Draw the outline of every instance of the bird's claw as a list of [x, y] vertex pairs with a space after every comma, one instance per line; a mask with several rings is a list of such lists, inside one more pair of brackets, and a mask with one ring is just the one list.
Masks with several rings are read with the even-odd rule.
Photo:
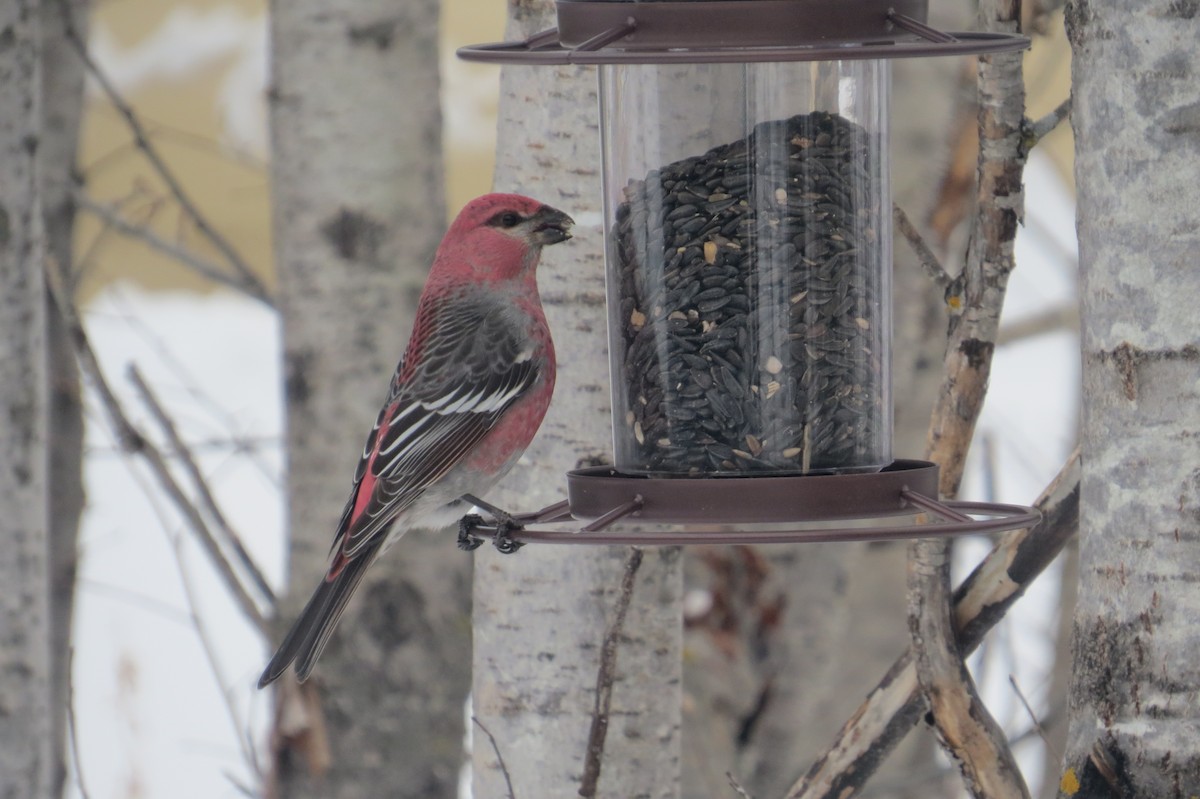
[[460, 519], [458, 529], [457, 545], [460, 550], [465, 551], [473, 551], [483, 544], [483, 540], [472, 535], [472, 531], [477, 527], [483, 525], [484, 521], [480, 515], [476, 514], [467, 514]]
[[493, 538], [493, 544], [497, 551], [503, 554], [513, 554], [525, 544], [511, 539], [511, 533], [515, 530], [519, 530], [523, 527], [510, 517], [503, 519], [498, 519], [496, 523], [496, 531]]
[[[512, 539], [511, 532], [522, 529], [522, 525], [507, 514], [501, 514], [495, 521], [495, 532], [492, 538], [492, 542], [497, 551], [503, 554], [514, 554], [523, 544]], [[474, 532], [485, 524], [483, 517], [477, 514], [467, 514], [460, 519], [458, 528], [457, 545], [460, 550], [467, 551], [474, 551], [485, 541]]]

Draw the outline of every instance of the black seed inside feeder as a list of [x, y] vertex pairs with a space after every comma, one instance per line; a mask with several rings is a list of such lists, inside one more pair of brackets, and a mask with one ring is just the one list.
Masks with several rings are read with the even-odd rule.
[[[568, 474], [568, 502], [517, 518], [528, 526], [513, 539], [580, 543], [827, 540], [907, 537], [1020, 527], [1037, 517], [1026, 507], [937, 502], [937, 468], [928, 462], [892, 460], [891, 364], [891, 208], [888, 161], [889, 58], [1024, 49], [1027, 38], [994, 34], [946, 34], [926, 27], [924, 2], [757, 0], [674, 2], [558, 0], [559, 27], [522, 42], [462, 48], [460, 57], [482, 61], [536, 64], [593, 63], [599, 70], [615, 466]], [[831, 527], [829, 522], [917, 515], [924, 512], [941, 524]], [[573, 518], [590, 522], [578, 532], [551, 528]], [[618, 532], [621, 520], [637, 521], [639, 532]]]
[[[889, 226], [880, 206], [886, 197], [878, 114], [870, 130], [850, 119], [844, 109], [808, 111], [772, 121], [739, 120], [750, 130], [736, 140], [649, 170], [610, 193], [609, 276], [613, 364], [616, 458], [618, 470], [658, 475], [802, 474], [878, 470], [891, 461], [887, 363]], [[625, 83], [622, 95], [651, 83], [607, 77], [604, 97], [614, 95], [613, 81]], [[617, 111], [603, 128], [608, 136], [629, 130]], [[878, 73], [883, 62], [851, 63], [854, 73]], [[609, 159], [606, 174], [620, 184], [620, 165]], [[677, 150], [660, 135], [651, 150]], [[799, 65], [771, 65], [770, 72], [794, 72]], [[670, 127], [694, 141], [697, 131]]]

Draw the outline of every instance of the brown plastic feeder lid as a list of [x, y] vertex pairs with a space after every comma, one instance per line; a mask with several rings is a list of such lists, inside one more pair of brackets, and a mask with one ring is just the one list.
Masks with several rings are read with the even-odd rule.
[[922, 0], [837, 0], [698, 0], [672, 1], [627, 3], [590, 0], [558, 0], [557, 7], [559, 42], [565, 48], [581, 47], [596, 35], [634, 21], [634, 30], [609, 46], [616, 50], [651, 50], [746, 47], [784, 47], [805, 43], [859, 43], [894, 40], [897, 30], [886, 18], [890, 10], [922, 22], [926, 17], [926, 3]]
[[524, 41], [474, 45], [459, 49], [458, 55], [465, 60], [523, 64], [556, 64], [765, 62], [872, 59], [1017, 51], [1030, 47], [1028, 37], [997, 33], [946, 33], [926, 26], [926, 0], [642, 0], [557, 0], [558, 27], [537, 34]]

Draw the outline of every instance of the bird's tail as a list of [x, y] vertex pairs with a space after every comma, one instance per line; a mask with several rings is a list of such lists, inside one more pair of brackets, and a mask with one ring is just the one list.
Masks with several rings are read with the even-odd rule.
[[351, 560], [331, 579], [323, 580], [265, 668], [258, 683], [259, 688], [263, 688], [280, 677], [294, 660], [298, 682], [306, 680], [324, 649], [336, 625], [367, 569], [379, 553], [378, 546]]

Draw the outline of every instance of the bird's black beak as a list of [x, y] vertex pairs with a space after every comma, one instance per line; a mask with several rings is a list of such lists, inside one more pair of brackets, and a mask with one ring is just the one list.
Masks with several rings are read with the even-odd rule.
[[574, 220], [566, 214], [549, 206], [544, 205], [532, 216], [533, 228], [533, 238], [539, 245], [548, 245], [558, 243], [571, 238], [570, 228], [574, 225]]

